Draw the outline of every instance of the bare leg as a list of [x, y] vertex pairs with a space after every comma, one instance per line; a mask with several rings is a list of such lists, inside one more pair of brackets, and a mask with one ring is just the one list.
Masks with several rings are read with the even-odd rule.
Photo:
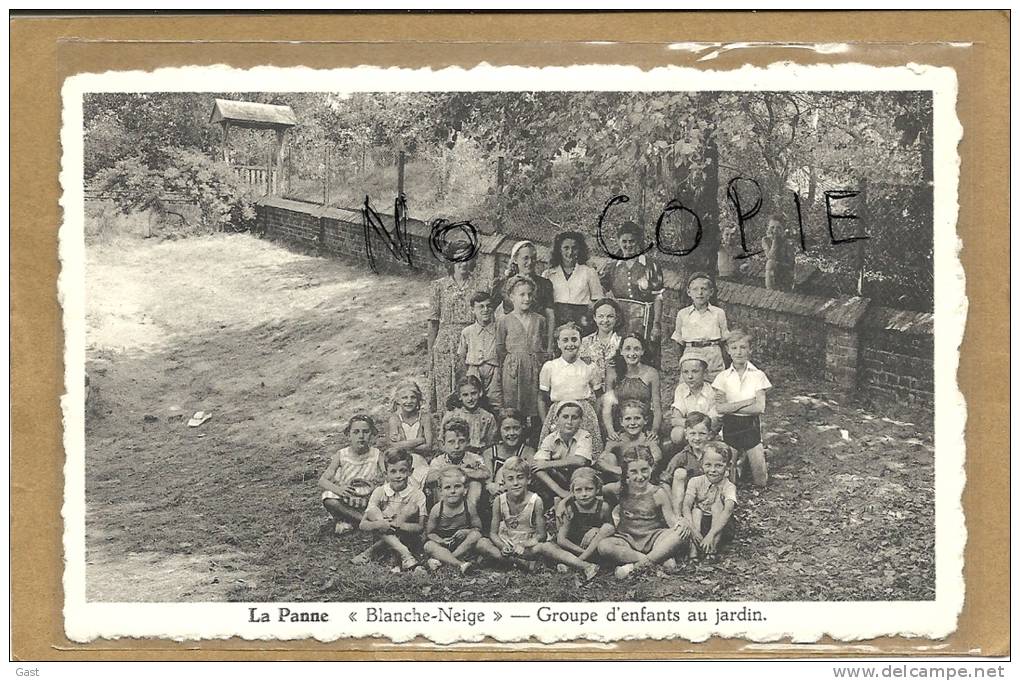
[[763, 445], [760, 443], [745, 453], [750, 465], [752, 480], [755, 485], [763, 487], [766, 486], [768, 479], [768, 468]]
[[466, 500], [469, 507], [477, 514], [478, 505], [482, 492], [482, 483], [476, 480], [472, 480], [468, 482]]
[[478, 543], [482, 538], [481, 533], [477, 530], [472, 530], [456, 549], [452, 551], [452, 555], [461, 562], [475, 550]]
[[445, 564], [455, 567], [459, 567], [463, 561], [459, 559], [445, 547], [433, 541], [429, 541], [424, 544], [424, 549], [427, 554]]
[[682, 541], [678, 535], [673, 531], [661, 532], [653, 544], [651, 551], [643, 559], [656, 564], [661, 563], [671, 556], [682, 545]]
[[680, 468], [674, 472], [671, 489], [671, 501], [675, 512], [678, 516], [681, 514], [688, 476], [686, 469]]
[[352, 558], [352, 563], [357, 564], [365, 564], [370, 561], [372, 553], [388, 546], [384, 541], [380, 539], [367, 548], [361, 553]]
[[322, 500], [323, 505], [336, 522], [346, 522], [357, 526], [362, 521], [362, 513], [345, 504], [338, 499], [327, 498]]
[[478, 541], [475, 547], [476, 552], [481, 556], [497, 560], [503, 560], [504, 557], [501, 551], [487, 537], [481, 537]]
[[383, 534], [380, 540], [382, 542], [388, 547], [397, 553], [403, 561], [411, 560], [415, 560], [413, 555], [408, 547], [394, 534]]
[[611, 537], [605, 539], [600, 542], [598, 550], [599, 554], [616, 565], [620, 565], [639, 562], [645, 556], [632, 548], [623, 539], [616, 537]]
[[543, 557], [555, 562], [563, 563], [579, 571], [584, 571], [592, 564], [583, 560], [552, 542], [543, 542], [532, 547], [531, 552], [536, 555]]
[[701, 526], [703, 517], [703, 513], [699, 507], [694, 506], [691, 511], [691, 515], [692, 533], [690, 537], [690, 542], [688, 552], [689, 558], [695, 558], [698, 554], [702, 537], [701, 532]]

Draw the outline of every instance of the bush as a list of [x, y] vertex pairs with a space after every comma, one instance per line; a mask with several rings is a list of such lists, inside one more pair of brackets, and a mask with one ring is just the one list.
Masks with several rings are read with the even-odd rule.
[[153, 210], [162, 220], [169, 214], [181, 215], [169, 208], [168, 201], [172, 198], [178, 202], [192, 203], [199, 208], [199, 229], [203, 231], [247, 231], [253, 226], [256, 214], [249, 188], [238, 178], [227, 164], [212, 159], [200, 152], [192, 150], [167, 150], [167, 166], [161, 170], [150, 168], [138, 158], [124, 159], [95, 175], [93, 189], [112, 198], [124, 214], [140, 210]]

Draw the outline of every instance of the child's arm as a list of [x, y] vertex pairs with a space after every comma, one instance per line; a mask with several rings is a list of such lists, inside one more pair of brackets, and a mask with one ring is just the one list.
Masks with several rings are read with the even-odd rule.
[[[687, 483], [687, 488], [683, 499], [682, 508], [682, 516], [689, 521], [690, 521], [692, 517], [691, 515], [696, 499], [696, 493], [693, 487], [694, 478], [690, 478]], [[691, 528], [696, 532], [699, 528]]]
[[755, 397], [744, 401], [749, 403], [733, 411], [735, 413], [746, 415], [758, 415], [764, 412], [766, 404], [766, 392], [763, 388], [756, 391]]
[[406, 508], [396, 517], [391, 525], [393, 529], [408, 533], [415, 533], [420, 534], [424, 528], [426, 517], [424, 513], [424, 506], [419, 506], [411, 504], [406, 504]]
[[573, 519], [573, 513], [567, 505], [563, 511], [562, 516], [558, 520], [558, 528], [557, 532], [556, 543], [563, 548], [573, 554], [578, 555], [582, 554], [584, 550], [578, 545], [572, 542], [568, 537], [570, 526]]
[[426, 523], [426, 538], [427, 540], [442, 544], [444, 540], [436, 533], [442, 504], [436, 503], [429, 513]]
[[619, 478], [622, 474], [622, 468], [619, 466], [616, 454], [617, 446], [609, 446], [599, 457], [595, 466], [596, 469], [613, 475]]
[[346, 496], [350, 490], [348, 485], [341, 487], [333, 481], [334, 476], [340, 464], [340, 456], [338, 452], [332, 456], [330, 463], [326, 470], [320, 477], [318, 481], [318, 485], [321, 489], [332, 492], [340, 496]]
[[751, 398], [743, 400], [739, 400], [732, 402], [727, 402], [725, 393], [721, 390], [715, 388], [716, 394], [716, 409], [719, 414], [731, 414], [737, 412], [743, 408], [751, 405], [755, 402], [755, 398]]
[[359, 529], [363, 531], [371, 531], [386, 532], [391, 530], [391, 524], [383, 518], [382, 513], [378, 506], [374, 493], [372, 498], [371, 498], [359, 525]]
[[[490, 413], [483, 420], [483, 427], [481, 436], [482, 442], [482, 446], [486, 448], [490, 447], [498, 441], [498, 429], [495, 417]], [[489, 471], [491, 477], [491, 465]]]
[[539, 414], [543, 415], [547, 414], [550, 407], [550, 400], [548, 391], [542, 390], [540, 387], [537, 392], [537, 402], [539, 406]]
[[731, 518], [736, 503], [731, 499], [724, 499], [722, 511], [712, 515], [712, 524], [710, 529], [703, 539], [702, 545], [706, 552], [713, 552], [717, 548], [720, 536], [722, 531]]
[[501, 510], [499, 496], [492, 501], [492, 508], [489, 532], [489, 539], [505, 556], [512, 552], [513, 547], [508, 545], [498, 534], [499, 526], [501, 522]]
[[658, 371], [654, 371], [650, 385], [652, 398], [651, 403], [652, 420], [651, 431], [657, 438], [659, 433], [662, 422], [662, 410], [660, 388], [660, 377]]
[[596, 534], [589, 543], [588, 547], [582, 551], [578, 558], [583, 561], [588, 561], [590, 557], [596, 553], [599, 545], [603, 539], [613, 536], [615, 533], [615, 528], [611, 522], [607, 521], [602, 524]]
[[420, 411], [421, 433], [422, 431], [421, 443], [415, 447], [415, 451], [427, 458], [432, 453], [433, 447], [433, 423], [431, 414], [429, 414], [426, 408], [422, 407]]
[[506, 325], [503, 320], [505, 318], [500, 318], [496, 323], [496, 332], [495, 349], [497, 364], [502, 368], [506, 355]]
[[[668, 493], [660, 487], [656, 486], [653, 495], [653, 499], [658, 505], [668, 528], [675, 528], [681, 531], [681, 535], [686, 535], [686, 523], [681, 523], [672, 506]], [[681, 525], [685, 527], [677, 527]]]
[[540, 496], [536, 500], [532, 515], [534, 524], [535, 532], [533, 539], [528, 540], [523, 543], [527, 546], [534, 546], [538, 544], [543, 543], [547, 540], [547, 535], [544, 504]]

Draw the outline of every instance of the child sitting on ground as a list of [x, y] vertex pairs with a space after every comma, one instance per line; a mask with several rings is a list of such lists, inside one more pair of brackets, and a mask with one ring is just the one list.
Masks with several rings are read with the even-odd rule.
[[495, 416], [482, 406], [483, 393], [482, 384], [476, 376], [464, 376], [457, 384], [457, 393], [451, 397], [448, 403], [449, 410], [444, 414], [443, 422], [453, 418], [461, 419], [469, 425], [469, 434], [468, 449], [476, 453], [480, 452], [485, 448], [491, 446], [497, 439], [497, 430]]
[[[400, 570], [412, 570], [419, 565], [412, 551], [419, 549], [426, 515], [425, 497], [421, 489], [410, 483], [412, 460], [410, 451], [390, 449], [384, 455], [386, 482], [372, 492], [359, 527], [363, 531], [371, 532], [379, 538], [374, 548], [387, 547], [398, 555], [401, 560]], [[353, 559], [357, 563], [367, 562], [369, 556], [367, 551]]]
[[563, 500], [569, 496], [569, 480], [575, 468], [592, 465], [592, 437], [587, 431], [581, 428], [583, 410], [581, 405], [573, 401], [565, 401], [556, 405], [555, 417], [556, 421], [556, 430], [544, 438], [531, 463], [531, 469], [542, 489]]
[[461, 574], [466, 574], [471, 567], [470, 558], [482, 536], [480, 520], [470, 507], [466, 499], [466, 477], [461, 469], [455, 466], [448, 466], [439, 473], [438, 501], [433, 507], [428, 516], [424, 550], [430, 557], [426, 563], [430, 570], [437, 570], [443, 563], [460, 569]]
[[506, 408], [499, 413], [499, 422], [498, 427], [500, 440], [482, 453], [487, 468], [492, 474], [490, 479], [485, 486], [487, 491], [492, 498], [505, 491], [502, 479], [501, 469], [506, 460], [513, 456], [519, 456], [530, 463], [533, 459], [535, 450], [523, 441], [524, 429], [526, 423], [525, 418], [518, 409]]
[[498, 409], [502, 406], [499, 367], [496, 352], [496, 326], [493, 321], [494, 301], [489, 293], [480, 291], [474, 294], [470, 300], [475, 322], [462, 330], [457, 352], [460, 366], [464, 367], [465, 375], [478, 378], [484, 395], [493, 409]]
[[704, 446], [713, 436], [710, 429], [711, 421], [707, 415], [693, 410], [687, 414], [684, 428], [686, 432], [686, 447], [673, 457], [659, 476], [659, 483], [670, 495], [674, 510], [680, 516], [686, 491], [688, 480], [703, 474], [702, 465]]
[[672, 428], [669, 434], [675, 452], [686, 446], [685, 429], [685, 420], [690, 412], [699, 412], [710, 418], [708, 426], [710, 432], [717, 433], [719, 426], [719, 415], [716, 409], [716, 394], [711, 385], [705, 382], [707, 371], [707, 363], [699, 357], [688, 357], [680, 361], [680, 371], [681, 381], [675, 389], [672, 407]]
[[599, 545], [603, 539], [613, 535], [615, 530], [609, 504], [600, 497], [602, 483], [595, 470], [589, 467], [583, 467], [575, 470], [571, 476], [570, 485], [570, 497], [559, 502], [557, 509], [558, 525], [557, 544], [583, 561], [591, 562], [591, 557], [597, 555]]
[[613, 491], [621, 501], [613, 513], [617, 525], [614, 535], [602, 540], [599, 545], [599, 555], [618, 566], [614, 574], [621, 579], [646, 571], [658, 563], [670, 568], [675, 566], [672, 556], [682, 545], [688, 534], [688, 528], [675, 514], [668, 494], [659, 486], [651, 483], [654, 460], [647, 446], [636, 444], [623, 452], [623, 481], [605, 485], [605, 489]]
[[321, 495], [323, 505], [335, 522], [334, 531], [339, 536], [351, 530], [361, 522], [370, 494], [383, 480], [384, 471], [380, 450], [373, 446], [377, 432], [374, 420], [366, 414], [354, 414], [342, 432], [350, 439], [350, 445], [332, 456], [329, 465], [318, 481], [318, 486], [324, 490]]
[[415, 381], [408, 379], [397, 384], [392, 397], [391, 406], [392, 413], [387, 424], [387, 432], [390, 449], [411, 451], [412, 465], [411, 482], [419, 487], [423, 487], [428, 468], [428, 462], [426, 458], [431, 456], [433, 451], [433, 421], [428, 411], [422, 408], [424, 397], [420, 388]]
[[450, 466], [458, 467], [463, 471], [467, 479], [467, 503], [472, 512], [477, 516], [477, 507], [482, 491], [482, 486], [491, 476], [481, 455], [467, 449], [469, 426], [464, 420], [455, 417], [444, 421], [442, 432], [444, 451], [432, 459], [427, 478], [427, 496], [434, 500], [437, 496], [435, 489], [443, 470]]
[[764, 412], [766, 404], [766, 393], [772, 386], [767, 376], [750, 362], [751, 346], [751, 335], [741, 329], [735, 329], [727, 336], [727, 346], [732, 362], [731, 366], [720, 373], [712, 383], [717, 395], [717, 410], [722, 416], [722, 426], [723, 440], [734, 450], [732, 474], [735, 480], [741, 478], [745, 462], [749, 464], [753, 484], [764, 487], [767, 483], [768, 477], [767, 463], [761, 437], [760, 415]]
[[607, 447], [597, 459], [596, 468], [611, 482], [617, 482], [621, 480], [622, 472], [620, 461], [622, 453], [629, 447], [640, 444], [647, 446], [657, 466], [662, 458], [661, 449], [655, 441], [647, 435], [646, 430], [648, 419], [647, 407], [644, 403], [636, 400], [627, 400], [620, 407], [620, 426], [619, 439], [607, 441]]
[[736, 488], [726, 475], [729, 464], [729, 449], [724, 443], [713, 441], [705, 444], [702, 462], [704, 474], [693, 478], [689, 481], [683, 503], [683, 515], [690, 528], [691, 538], [688, 556], [696, 557], [699, 551], [712, 555], [718, 548], [721, 540], [729, 538], [732, 534], [731, 518], [737, 501]]
[[504, 463], [502, 469], [506, 490], [493, 501], [489, 537], [478, 540], [478, 552], [497, 560], [523, 561], [526, 570], [532, 571], [538, 558], [543, 558], [556, 563], [563, 563], [582, 572], [588, 581], [598, 573], [598, 567], [594, 564], [580, 559], [547, 539], [543, 502], [537, 493], [528, 491], [529, 475], [529, 465], [519, 457], [512, 457]]

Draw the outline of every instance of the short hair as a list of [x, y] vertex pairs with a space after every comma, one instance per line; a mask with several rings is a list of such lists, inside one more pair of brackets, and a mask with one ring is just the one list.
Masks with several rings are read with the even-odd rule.
[[566, 330], [572, 330], [577, 332], [580, 337], [581, 330], [578, 324], [572, 321], [569, 321], [564, 323], [557, 326], [554, 332], [554, 339], [558, 340], [561, 333]]
[[439, 481], [441, 485], [443, 479], [454, 477], [458, 477], [462, 483], [467, 481], [467, 477], [463, 470], [458, 466], [452, 464], [442, 468], [439, 473]]
[[715, 290], [715, 283], [712, 277], [706, 272], [700, 271], [696, 271], [689, 276], [687, 280], [687, 288], [689, 288], [694, 281], [700, 279], [704, 279], [708, 281], [710, 286], [713, 291]]
[[686, 415], [684, 423], [686, 428], [691, 428], [697, 425], [704, 423], [709, 430], [711, 430], [711, 420], [709, 416], [699, 411], [691, 411]]
[[597, 492], [602, 489], [602, 481], [595, 469], [589, 466], [583, 466], [575, 469], [571, 475], [568, 488], [573, 489], [575, 482], [587, 481], [592, 483], [595, 487]]
[[397, 412], [400, 408], [397, 402], [398, 395], [405, 390], [410, 390], [417, 398], [420, 406], [424, 400], [423, 392], [417, 382], [411, 379], [406, 379], [400, 381], [395, 387], [391, 396], [391, 411]]
[[733, 328], [727, 335], [725, 341], [727, 344], [741, 340], [744, 340], [750, 344], [752, 342], [753, 338], [750, 332], [742, 328]]
[[343, 430], [344, 435], [349, 435], [353, 425], [357, 422], [363, 422], [369, 425], [370, 430], [373, 435], [377, 434], [378, 430], [373, 418], [367, 414], [363, 413], [357, 413], [351, 416]]
[[521, 412], [517, 409], [512, 407], [507, 407], [500, 410], [498, 414], [498, 420], [497, 424], [500, 429], [504, 422], [511, 419], [516, 421], [523, 425], [525, 422], [525, 418]]
[[572, 400], [566, 400], [561, 402], [556, 406], [554, 414], [554, 418], [558, 418], [563, 409], [567, 407], [574, 407], [578, 409], [583, 416], [584, 411], [583, 407], [580, 402]]
[[470, 299], [470, 303], [473, 307], [476, 304], [484, 302], [492, 302], [492, 297], [490, 293], [485, 291], [477, 291]]
[[625, 411], [630, 408], [635, 408], [640, 410], [643, 417], [647, 419], [648, 415], [648, 408], [641, 400], [627, 399], [619, 405], [619, 410], [621, 417]]
[[514, 292], [519, 286], [524, 285], [530, 286], [533, 290], [537, 290], [537, 285], [531, 278], [525, 275], [519, 274], [510, 278], [504, 286], [504, 290], [507, 296], [512, 296]]
[[594, 303], [591, 307], [593, 318], [595, 313], [599, 308], [607, 305], [613, 308], [616, 314], [616, 322], [614, 325], [614, 331], [618, 331], [624, 324], [625, 320], [622, 308], [617, 301], [611, 298], [602, 298]]
[[626, 221], [617, 229], [617, 238], [625, 234], [630, 234], [638, 238], [642, 238], [644, 234], [644, 231], [640, 225], [632, 221]]
[[456, 382], [456, 392], [458, 396], [462, 388], [469, 385], [478, 390], [480, 394], [485, 393], [481, 382], [479, 378], [473, 375], [465, 375]]
[[686, 357], [682, 357], [679, 363], [680, 368], [682, 369], [684, 363], [692, 361], [699, 363], [703, 371], [708, 371], [708, 366], [707, 362], [703, 359], [699, 357], [688, 356]]
[[721, 457], [726, 465], [728, 466], [730, 462], [730, 447], [723, 442], [715, 440], [705, 444], [702, 455], [702, 460], [710, 454], [715, 454]]
[[565, 231], [559, 233], [555, 236], [549, 261], [549, 268], [555, 268], [561, 266], [562, 262], [561, 255], [561, 250], [563, 242], [569, 239], [575, 241], [577, 252], [576, 262], [579, 264], [586, 264], [589, 257], [589, 251], [585, 237], [581, 232], [575, 231]]
[[445, 420], [442, 425], [442, 433], [445, 439], [446, 432], [452, 432], [460, 434], [467, 438], [470, 436], [470, 428], [468, 424], [464, 419], [457, 417], [452, 417]]
[[408, 465], [409, 469], [413, 467], [413, 459], [410, 450], [403, 449], [401, 450], [390, 448], [385, 451], [383, 455], [384, 465], [387, 467], [402, 462], [406, 463]]
[[527, 462], [522, 457], [516, 456], [512, 456], [505, 460], [501, 468], [504, 474], [508, 472], [515, 472], [523, 474], [526, 478], [530, 478], [531, 469]]

